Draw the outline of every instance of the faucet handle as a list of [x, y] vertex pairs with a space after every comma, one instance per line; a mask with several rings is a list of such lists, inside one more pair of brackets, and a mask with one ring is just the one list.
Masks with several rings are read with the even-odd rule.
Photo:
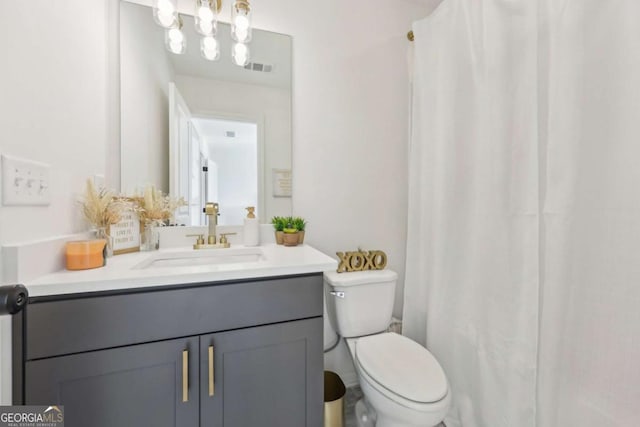
[[238, 234], [234, 232], [232, 233], [222, 233], [220, 234], [220, 238], [219, 243], [222, 244], [227, 244], [228, 242], [228, 240], [226, 236], [230, 235], [234, 235]]
[[186, 237], [197, 237], [196, 244], [197, 245], [204, 245], [205, 241], [204, 238], [204, 234], [187, 234]]

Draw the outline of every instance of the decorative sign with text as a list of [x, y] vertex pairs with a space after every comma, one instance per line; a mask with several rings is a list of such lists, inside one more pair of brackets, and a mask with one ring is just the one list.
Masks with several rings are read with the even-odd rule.
[[290, 169], [273, 169], [273, 197], [291, 197], [292, 193], [292, 173]]
[[338, 273], [359, 271], [372, 270], [381, 270], [385, 268], [387, 263], [387, 255], [382, 251], [377, 250], [371, 251], [360, 251], [348, 252], [337, 252], [336, 254], [340, 261], [337, 271]]
[[132, 211], [128, 211], [123, 214], [121, 219], [118, 223], [111, 225], [109, 235], [110, 235], [113, 247], [113, 254], [117, 255], [140, 251], [140, 222], [138, 214]]

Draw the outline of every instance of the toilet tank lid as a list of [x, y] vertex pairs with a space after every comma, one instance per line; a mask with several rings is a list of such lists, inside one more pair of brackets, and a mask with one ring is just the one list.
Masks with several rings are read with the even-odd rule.
[[367, 271], [351, 272], [338, 273], [335, 271], [324, 272], [325, 281], [334, 286], [346, 286], [368, 284], [370, 283], [396, 281], [397, 277], [397, 273], [391, 270], [371, 270]]

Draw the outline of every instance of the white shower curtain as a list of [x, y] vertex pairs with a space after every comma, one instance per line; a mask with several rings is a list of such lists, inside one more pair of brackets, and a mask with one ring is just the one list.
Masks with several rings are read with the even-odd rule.
[[542, 284], [538, 408], [538, 426], [621, 427], [640, 427], [640, 0], [574, 0], [549, 2], [548, 133], [545, 150], [544, 237], [541, 243], [544, 274]]
[[445, 0], [433, 15], [414, 24], [415, 42], [413, 128], [410, 155], [409, 220], [404, 312], [404, 333], [429, 347], [445, 368], [453, 395], [453, 407], [445, 421], [449, 427], [595, 427], [640, 425], [640, 267], [640, 164], [640, 78], [640, 3], [636, 0]]

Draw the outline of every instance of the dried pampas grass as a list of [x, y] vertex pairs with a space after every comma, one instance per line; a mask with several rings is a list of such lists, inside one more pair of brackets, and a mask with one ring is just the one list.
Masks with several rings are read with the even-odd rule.
[[122, 198], [116, 196], [114, 192], [104, 188], [97, 189], [91, 179], [88, 179], [84, 193], [81, 202], [83, 215], [87, 221], [95, 228], [107, 228], [111, 225], [120, 221], [127, 208]]
[[168, 220], [172, 219], [176, 209], [187, 204], [183, 198], [177, 199], [173, 198], [168, 195], [164, 195], [161, 191], [152, 186], [148, 186], [144, 191], [143, 195], [134, 197], [135, 200], [139, 207], [139, 213], [141, 221], [148, 225], [162, 225]]

